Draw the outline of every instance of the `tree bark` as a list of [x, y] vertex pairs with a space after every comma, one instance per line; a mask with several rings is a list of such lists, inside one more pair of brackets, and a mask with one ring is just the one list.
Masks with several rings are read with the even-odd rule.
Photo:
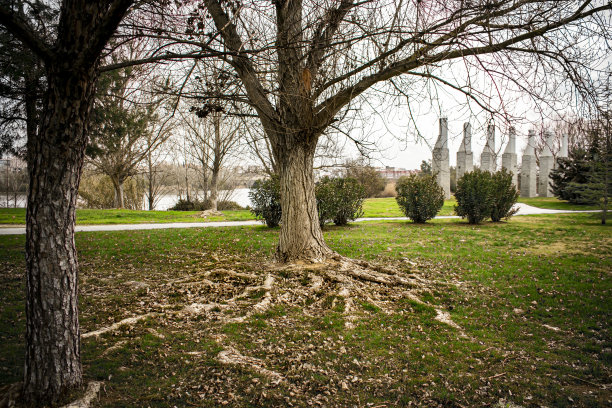
[[78, 268], [74, 238], [75, 210], [87, 139], [87, 124], [93, 100], [99, 57], [134, 0], [116, 0], [101, 2], [82, 0], [58, 1], [59, 17], [55, 36], [43, 38], [14, 12], [16, 7], [4, 1], [0, 7], [0, 24], [38, 56], [46, 70], [46, 92], [40, 122], [36, 133], [28, 131], [27, 154], [29, 185], [26, 220], [26, 345], [23, 394], [26, 404], [54, 405], [64, 393], [82, 382], [82, 369], [80, 361], [80, 333], [77, 302]]
[[211, 210], [213, 211], [217, 211], [218, 205], [218, 171], [213, 171], [211, 177], [210, 196], [210, 200]]
[[300, 260], [311, 262], [321, 262], [335, 254], [325, 243], [319, 222], [315, 193], [313, 162], [316, 143], [308, 145], [303, 144], [293, 145], [289, 148], [282, 149], [276, 154], [280, 168], [281, 205], [282, 209], [280, 236], [276, 254], [277, 260], [281, 262], [289, 262]]
[[74, 239], [75, 211], [79, 183], [87, 140], [86, 125], [93, 98], [96, 74], [93, 68], [79, 72], [74, 71], [66, 63], [63, 70], [47, 66], [48, 87], [39, 135], [28, 140], [28, 166], [30, 185], [28, 196], [26, 238], [26, 348], [24, 394], [28, 402], [55, 402], [70, 388], [80, 385], [82, 378], [82, 369], [80, 361], [80, 333], [77, 304], [78, 266]]
[[[151, 158], [151, 152], [149, 151], [147, 155], [147, 186], [148, 194], [147, 198], [148, 204], [148, 210], [151, 211], [154, 209], [155, 199], [154, 178], [155, 177], [152, 159]], [[148, 140], [150, 145], [150, 135]]]
[[211, 210], [217, 211], [218, 205], [218, 178], [220, 170], [221, 162], [221, 153], [220, 118], [220, 112], [215, 112], [213, 117], [214, 135], [215, 139], [214, 142], [213, 155], [213, 159], [211, 175], [211, 195], [210, 193]]
[[114, 204], [115, 208], [119, 208], [122, 209], [125, 207], [124, 202], [124, 191], [123, 187], [124, 181], [116, 177], [111, 177], [111, 178], [115, 192], [114, 195]]

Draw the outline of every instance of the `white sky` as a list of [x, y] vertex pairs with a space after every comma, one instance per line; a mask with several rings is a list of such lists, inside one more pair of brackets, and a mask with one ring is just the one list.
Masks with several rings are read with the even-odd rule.
[[[450, 162], [451, 167], [456, 164], [456, 154], [463, 137], [463, 123], [470, 121], [472, 129], [472, 150], [475, 164], [479, 163], [481, 153], [486, 142], [486, 133], [490, 114], [481, 110], [472, 113], [464, 100], [453, 100], [452, 95], [445, 95], [439, 106], [433, 109], [425, 104], [411, 107], [415, 118], [416, 125], [410, 121], [407, 105], [397, 107], [386, 104], [379, 105], [378, 114], [369, 108], [363, 110], [365, 126], [361, 129], [354, 129], [351, 134], [359, 135], [363, 131], [373, 140], [377, 140], [377, 150], [372, 155], [374, 166], [390, 166], [411, 169], [419, 169], [422, 161], [431, 159], [433, 147], [439, 134], [439, 117], [448, 117], [448, 142]], [[516, 129], [516, 152], [520, 164], [522, 150], [527, 142], [527, 133], [540, 118], [533, 108], [512, 114], [525, 119], [511, 123]], [[500, 119], [495, 121], [496, 129], [496, 149], [499, 161], [506, 146], [508, 124]], [[358, 151], [347, 143], [346, 151], [348, 156], [356, 156]], [[416, 126], [422, 137], [416, 136]], [[527, 102], [523, 101], [525, 108]]]

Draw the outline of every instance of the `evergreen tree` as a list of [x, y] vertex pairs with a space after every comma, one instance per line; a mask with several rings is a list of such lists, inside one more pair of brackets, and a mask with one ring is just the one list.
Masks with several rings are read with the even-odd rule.
[[590, 163], [592, 158], [587, 150], [580, 148], [570, 150], [567, 158], [559, 158], [557, 161], [557, 167], [550, 173], [550, 183], [553, 193], [557, 198], [574, 203], [582, 203], [582, 201], [580, 193], [571, 188], [567, 188], [571, 185], [581, 185], [587, 182], [587, 175], [590, 169]]
[[560, 199], [577, 204], [598, 204], [602, 210], [602, 223], [605, 223], [609, 195], [612, 190], [612, 182], [610, 178], [612, 155], [608, 114], [604, 113], [601, 119], [592, 122], [589, 127], [586, 148], [576, 148], [570, 151], [568, 158], [560, 158], [557, 162], [558, 166], [551, 173], [550, 177], [553, 194]]
[[593, 135], [589, 152], [591, 158], [588, 163], [588, 171], [586, 174], [586, 179], [585, 183], [570, 182], [566, 189], [569, 193], [580, 197], [580, 203], [597, 204], [601, 210], [601, 223], [605, 225], [606, 221], [609, 198], [612, 193], [612, 147], [609, 118], [604, 118], [594, 128]]

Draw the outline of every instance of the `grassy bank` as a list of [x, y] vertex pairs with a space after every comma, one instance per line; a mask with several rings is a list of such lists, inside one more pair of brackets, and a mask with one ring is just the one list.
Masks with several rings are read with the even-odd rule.
[[[77, 209], [77, 224], [84, 225], [109, 224], [165, 223], [178, 222], [238, 221], [255, 219], [253, 214], [248, 210], [220, 211], [224, 215], [203, 218], [200, 211], [146, 211], [124, 210], [107, 210]], [[363, 207], [365, 217], [404, 217], [394, 198], [382, 198], [380, 199], [366, 199]], [[0, 210], [0, 224], [25, 224], [25, 209], [4, 209]], [[455, 201], [447, 200], [439, 215], [451, 215]]]
[[[395, 198], [392, 197], [388, 198], [371, 198], [365, 200], [363, 206], [363, 218], [393, 217], [403, 217], [405, 216], [397, 204]], [[449, 200], [445, 200], [444, 205], [437, 215], [453, 215], [454, 211], [454, 207], [456, 204], [454, 197]]]
[[[202, 217], [200, 211], [149, 211], [127, 210], [108, 209], [104, 210], [90, 209], [77, 209], [77, 224], [86, 225], [109, 224], [163, 223], [182, 222], [236, 221], [249, 220], [254, 218], [249, 210], [240, 210], [222, 211], [223, 216], [216, 216]], [[0, 224], [25, 224], [25, 209], [0, 209]]]
[[584, 205], [574, 204], [564, 201], [562, 201], [554, 197], [540, 197], [524, 198], [520, 197], [518, 201], [535, 207], [547, 209], [564, 210], [574, 211], [593, 210], [600, 210], [599, 206], [595, 205]]
[[[612, 349], [612, 278], [612, 233], [590, 214], [515, 217], [507, 223], [468, 225], [457, 220], [437, 220], [426, 225], [386, 221], [325, 228], [325, 239], [340, 254], [396, 268], [401, 275], [427, 281], [430, 289], [418, 293], [424, 304], [390, 291], [387, 298], [378, 296], [355, 305], [355, 320], [347, 326], [346, 304], [332, 283], [311, 300], [295, 297], [293, 289], [312, 286], [316, 269], [277, 272], [276, 286], [293, 288], [287, 295], [290, 302], [247, 317], [244, 321], [226, 322], [223, 311], [188, 313], [184, 307], [197, 302], [223, 302], [244, 290], [246, 276], [256, 276], [260, 283], [273, 268], [269, 263], [279, 230], [258, 227], [83, 233], [75, 234], [80, 262], [80, 308], [83, 334], [129, 317], [155, 312], [134, 325], [82, 341], [83, 361], [87, 379], [103, 380], [105, 389], [95, 407], [137, 406], [168, 407], [327, 405], [334, 406], [490, 406], [503, 399], [525, 406], [603, 406], [611, 404]], [[22, 373], [24, 318], [23, 302], [24, 236], [0, 236], [0, 385], [20, 380]], [[258, 290], [242, 300], [245, 314], [264, 294]], [[446, 311], [456, 326], [435, 320], [437, 309]], [[248, 356], [243, 362], [235, 356]]]
[[[222, 216], [202, 217], [200, 211], [150, 211], [77, 209], [77, 224], [85, 225], [108, 224], [166, 223], [177, 222], [241, 221], [255, 219], [249, 210], [222, 211]], [[363, 218], [392, 217], [404, 217], [394, 198], [371, 198], [364, 201], [363, 210]], [[585, 210], [598, 209], [594, 206], [576, 205], [561, 201], [555, 198], [520, 198], [519, 201], [539, 208], [566, 210]], [[17, 224], [25, 224], [25, 209], [8, 209], [0, 208], [0, 224], [10, 225]], [[456, 202], [454, 198], [445, 201], [444, 205], [438, 214], [442, 216], [453, 215]]]
[[[255, 219], [249, 210], [222, 211], [222, 216], [202, 217], [200, 211], [150, 211], [77, 209], [77, 224], [85, 225], [108, 224], [166, 223], [177, 222], [239, 221]], [[404, 217], [394, 198], [371, 198], [364, 201], [363, 210], [363, 218], [392, 217]], [[519, 198], [519, 202], [525, 203], [539, 208], [575, 211], [598, 209], [597, 206], [577, 205], [562, 201], [555, 198], [537, 198]], [[25, 209], [0, 208], [0, 225], [25, 224]], [[454, 208], [456, 201], [453, 196], [450, 200], [446, 200], [438, 215], [445, 216], [454, 214]]]

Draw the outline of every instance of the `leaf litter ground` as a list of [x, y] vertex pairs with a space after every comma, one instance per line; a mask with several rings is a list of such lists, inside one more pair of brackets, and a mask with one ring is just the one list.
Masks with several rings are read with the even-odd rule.
[[[81, 256], [81, 314], [85, 371], [88, 379], [103, 381], [100, 398], [93, 406], [467, 406], [517, 403], [523, 406], [602, 406], [610, 402], [610, 335], [604, 298], [609, 294], [608, 257], [609, 240], [572, 247], [590, 250], [591, 259], [580, 259], [590, 270], [602, 268], [593, 278], [608, 276], [601, 288], [594, 285], [591, 292], [574, 292], [576, 288], [543, 284], [532, 293], [531, 288], [523, 290], [511, 277], [484, 282], [471, 275], [477, 267], [491, 268], [491, 261], [472, 260], [470, 265], [441, 261], [440, 253], [431, 257], [387, 257], [368, 262], [339, 257], [324, 265], [299, 265], [283, 266], [266, 262], [268, 255], [257, 252], [247, 254], [219, 245], [203, 252], [193, 249], [198, 245], [175, 245], [148, 263], [138, 256], [107, 256], [103, 249], [112, 245], [90, 233]], [[599, 297], [604, 307], [598, 316], [581, 316], [583, 323], [547, 316], [556, 314], [543, 295], [565, 303], [565, 313], [573, 311], [569, 295]], [[3, 263], [11, 272], [3, 282], [2, 295], [10, 306], [21, 299], [11, 294], [20, 287], [17, 254]], [[5, 374], [2, 385], [18, 377], [20, 346], [9, 344], [13, 351], [0, 353]], [[547, 255], [514, 250], [513, 258], [526, 257], [518, 267], [551, 262]], [[15, 320], [17, 336], [23, 316], [17, 305], [2, 308], [3, 316]], [[126, 246], [124, 238], [108, 234], [110, 238]], [[159, 233], [162, 239], [177, 239], [176, 235]], [[571, 257], [588, 256], [581, 250]], [[424, 244], [436, 236], [418, 240]], [[346, 229], [331, 232], [346, 235]]]

